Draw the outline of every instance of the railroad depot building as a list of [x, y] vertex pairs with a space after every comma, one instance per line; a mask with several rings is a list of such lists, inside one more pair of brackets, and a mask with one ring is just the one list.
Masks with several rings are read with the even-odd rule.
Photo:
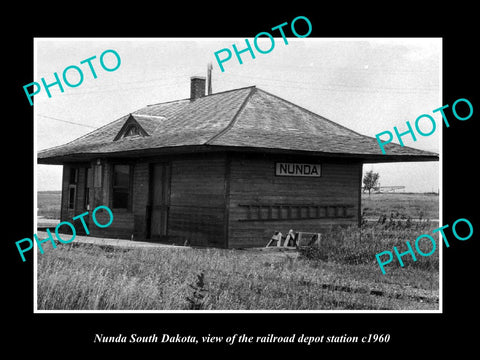
[[[146, 106], [64, 145], [38, 152], [38, 164], [63, 164], [61, 221], [72, 221], [73, 217], [102, 205], [108, 206], [114, 214], [114, 221], [108, 228], [88, 227], [92, 236], [122, 238], [183, 244], [186, 239], [192, 245], [232, 248], [264, 246], [276, 230], [286, 234], [290, 230], [320, 233], [333, 225], [359, 224], [361, 207], [362, 163], [420, 161], [438, 161], [438, 154], [392, 144], [386, 146], [387, 155], [382, 154], [375, 138], [364, 136], [290, 102], [253, 86], [205, 95], [205, 77], [191, 77], [191, 98]], [[83, 228], [78, 218], [74, 224], [79, 234]]]

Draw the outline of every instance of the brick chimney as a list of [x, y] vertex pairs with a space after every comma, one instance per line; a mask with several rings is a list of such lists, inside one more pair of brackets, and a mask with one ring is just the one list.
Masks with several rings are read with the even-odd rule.
[[192, 101], [205, 96], [205, 92], [206, 78], [201, 76], [192, 76], [191, 79], [191, 91], [190, 98]]

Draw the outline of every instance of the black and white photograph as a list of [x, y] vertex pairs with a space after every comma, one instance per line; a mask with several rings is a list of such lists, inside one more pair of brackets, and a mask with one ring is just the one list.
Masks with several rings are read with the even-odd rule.
[[[440, 182], [441, 114], [432, 112], [441, 106], [441, 38], [288, 39], [263, 37], [254, 42], [242, 39], [36, 39], [36, 79], [46, 76], [42, 91], [34, 96], [37, 131], [37, 234], [45, 251], [36, 253], [37, 311], [64, 310], [235, 311], [438, 311], [441, 304], [439, 282], [441, 271], [439, 252], [427, 239], [418, 242], [418, 250], [395, 257], [394, 246], [402, 253], [408, 250], [407, 241], [440, 228]], [[58, 246], [53, 248], [45, 230], [49, 229]], [[229, 52], [236, 54], [229, 61], [221, 62]], [[257, 50], [274, 48], [266, 55]], [[55, 85], [54, 71], [61, 78]]]
[[319, 3], [311, 8], [286, 4], [248, 6], [242, 3], [181, 3], [181, 12], [161, 4], [111, 4], [106, 12], [87, 3], [62, 8], [58, 17], [53, 5], [27, 5], [22, 12], [12, 12], [16, 26], [5, 31], [4, 151], [5, 233], [5, 350], [21, 356], [31, 347], [35, 356], [125, 357], [130, 356], [215, 358], [235, 355], [316, 358], [390, 356], [400, 352], [413, 357], [432, 357], [451, 349], [468, 355], [477, 341], [474, 320], [478, 246], [477, 178], [476, 174], [478, 98], [474, 10], [463, 4], [425, 8], [404, 3], [398, 6], [342, 3], [336, 10]]

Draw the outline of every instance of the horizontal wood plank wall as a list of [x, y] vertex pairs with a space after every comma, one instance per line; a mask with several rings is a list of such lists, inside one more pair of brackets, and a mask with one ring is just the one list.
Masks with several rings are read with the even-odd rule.
[[[91, 220], [90, 223], [90, 227], [92, 236], [96, 236], [109, 238], [130, 239], [133, 232], [133, 213], [131, 212], [116, 210], [112, 210], [113, 216], [113, 221], [111, 225], [105, 228], [101, 228], [96, 226]], [[110, 219], [109, 215], [107, 211], [103, 209], [100, 209], [96, 212], [95, 217], [98, 223], [103, 224], [107, 224]]]
[[[316, 232], [324, 231], [331, 226], [358, 224], [358, 181], [362, 168], [361, 163], [340, 163], [326, 162], [301, 159], [296, 161], [301, 163], [318, 162], [322, 163], [322, 177], [289, 177], [275, 176], [275, 161], [286, 161], [277, 157], [252, 157], [244, 158], [235, 155], [231, 161], [230, 178], [229, 211], [229, 248], [240, 247], [264, 246], [276, 231], [280, 231], [285, 235], [291, 228], [295, 231]], [[283, 219], [251, 221], [246, 221], [249, 209], [242, 204], [292, 205], [293, 211], [303, 211], [292, 217], [297, 219]], [[325, 206], [348, 205], [345, 211], [338, 212], [339, 216], [335, 216], [335, 212], [331, 213], [329, 217], [310, 219], [298, 219], [298, 217], [309, 217], [306, 209], [300, 206], [313, 204]], [[263, 208], [262, 218], [268, 218], [268, 208]], [[285, 162], [295, 162], [294, 158]], [[287, 209], [283, 209], [285, 218]]]
[[171, 169], [170, 206], [168, 220], [168, 237], [177, 243], [182, 243], [187, 239], [191, 245], [225, 247], [224, 226], [224, 214], [225, 210], [224, 181], [226, 156], [217, 154], [211, 154], [206, 156], [172, 160]]

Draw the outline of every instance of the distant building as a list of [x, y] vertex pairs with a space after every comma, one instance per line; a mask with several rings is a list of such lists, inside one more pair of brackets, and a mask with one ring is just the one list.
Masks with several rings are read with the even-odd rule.
[[332, 225], [359, 224], [363, 162], [438, 161], [438, 154], [390, 144], [387, 155], [383, 155], [375, 139], [357, 133], [290, 102], [253, 86], [205, 95], [205, 78], [191, 77], [191, 98], [150, 105], [123, 117], [69, 143], [39, 152], [37, 161], [41, 164], [63, 164], [61, 221], [70, 221], [75, 216], [101, 205], [106, 205], [112, 209], [115, 221], [107, 228], [89, 227], [93, 236], [113, 237], [182, 243], [186, 240], [192, 245], [223, 247], [242, 247], [263, 246], [275, 231], [285, 232], [289, 230], [319, 232]]
[[[372, 189], [372, 192], [377, 193], [383, 193], [398, 192], [405, 192], [405, 186], [377, 186]], [[362, 191], [364, 192], [366, 191], [365, 187], [362, 187]]]

